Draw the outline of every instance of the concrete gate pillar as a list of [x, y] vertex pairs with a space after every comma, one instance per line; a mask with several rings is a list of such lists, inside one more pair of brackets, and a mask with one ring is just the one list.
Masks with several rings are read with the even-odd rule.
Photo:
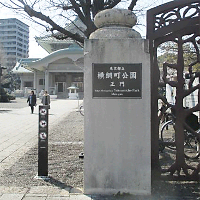
[[115, 194], [119, 192], [123, 193], [140, 194], [151, 194], [151, 160], [150, 137], [150, 57], [148, 51], [148, 41], [141, 38], [140, 34], [131, 28], [136, 22], [136, 17], [130, 10], [110, 9], [101, 12], [95, 16], [95, 24], [99, 29], [90, 35], [90, 39], [85, 40], [84, 51], [85, 56], [84, 59], [84, 105], [85, 117], [84, 121], [85, 125], [84, 132], [84, 194]]

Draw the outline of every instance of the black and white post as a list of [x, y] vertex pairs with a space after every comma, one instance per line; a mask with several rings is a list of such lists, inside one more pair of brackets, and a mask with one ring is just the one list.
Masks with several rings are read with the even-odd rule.
[[38, 178], [40, 178], [44, 179], [48, 178], [48, 106], [39, 106], [39, 125], [38, 142]]

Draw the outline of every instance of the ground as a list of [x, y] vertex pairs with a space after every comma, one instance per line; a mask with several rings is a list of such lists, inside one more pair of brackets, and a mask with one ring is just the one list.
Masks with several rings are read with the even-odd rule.
[[[70, 188], [83, 188], [83, 167], [84, 159], [79, 159], [79, 154], [84, 151], [83, 147], [84, 121], [84, 117], [78, 112], [75, 111], [70, 113], [67, 117], [63, 118], [61, 122], [53, 127], [49, 132], [49, 168], [48, 168], [50, 180], [46, 181], [36, 179], [38, 162], [37, 145], [31, 149], [24, 155], [10, 168], [4, 171], [0, 179], [0, 185], [9, 186], [16, 186], [25, 187], [45, 185], [54, 185], [63, 188], [69, 187]], [[127, 194], [118, 193], [112, 197], [103, 197], [99, 199], [99, 197], [94, 198], [95, 200], [116, 199], [120, 199], [131, 200], [135, 199], [140, 200], [147, 199], [152, 200], [159, 199], [157, 200], [168, 199], [200, 199], [200, 187], [198, 182], [192, 182], [184, 181], [180, 182], [170, 181], [155, 181], [152, 185], [152, 196], [146, 197], [131, 196]], [[174, 154], [170, 151], [166, 149], [161, 155], [162, 164], [166, 166], [168, 162], [173, 162]], [[13, 102], [12, 106], [19, 108], [24, 106], [23, 102], [17, 105]], [[199, 158], [196, 161], [190, 160], [189, 163], [199, 162]]]

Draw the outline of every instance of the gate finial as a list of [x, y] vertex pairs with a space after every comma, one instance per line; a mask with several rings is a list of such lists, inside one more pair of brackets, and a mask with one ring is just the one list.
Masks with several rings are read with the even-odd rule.
[[107, 9], [100, 12], [95, 16], [94, 21], [95, 25], [99, 28], [97, 30], [90, 35], [90, 39], [100, 39], [100, 38], [105, 39], [114, 38], [112, 39], [129, 38], [141, 38], [141, 36], [139, 32], [138, 32], [131, 28], [136, 24], [137, 18], [135, 14], [129, 10], [125, 9]]

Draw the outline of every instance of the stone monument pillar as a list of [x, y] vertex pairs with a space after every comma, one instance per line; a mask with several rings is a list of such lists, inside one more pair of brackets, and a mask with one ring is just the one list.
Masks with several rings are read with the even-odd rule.
[[116, 9], [108, 9], [97, 14], [95, 18], [95, 24], [99, 29], [92, 33], [89, 40], [85, 40], [84, 51], [85, 57], [84, 70], [84, 106], [85, 116], [84, 123], [85, 123], [84, 134], [84, 194], [114, 194], [118, 193], [143, 194], [151, 194], [151, 165], [150, 132], [150, 57], [148, 51], [148, 41], [141, 38], [140, 34], [131, 28], [136, 22], [136, 17], [130, 10]]

